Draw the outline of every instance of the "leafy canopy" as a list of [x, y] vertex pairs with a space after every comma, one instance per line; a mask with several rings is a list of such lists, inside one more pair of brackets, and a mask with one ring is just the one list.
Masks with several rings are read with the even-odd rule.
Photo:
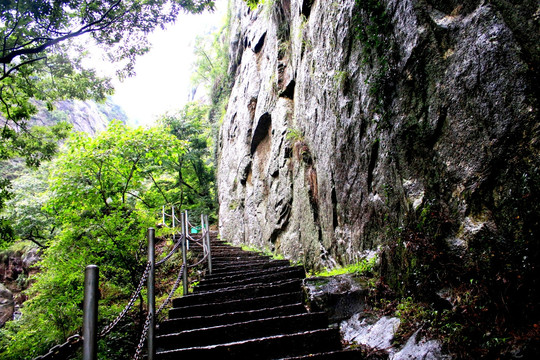
[[199, 212], [211, 213], [211, 217], [215, 212], [215, 168], [213, 158], [212, 126], [208, 120], [209, 107], [196, 102], [185, 104], [185, 107], [179, 113], [163, 115], [158, 122], [174, 137], [185, 144], [185, 151], [170, 159], [167, 167], [171, 169], [175, 177], [162, 179], [162, 187], [169, 192], [167, 202], [175, 204], [184, 209], [191, 209], [196, 210], [195, 215]]
[[[174, 21], [181, 11], [199, 13], [207, 9], [213, 10], [214, 0], [102, 0], [98, 1], [76, 0], [1, 0], [0, 5], [0, 91], [0, 162], [22, 156], [30, 166], [38, 166], [43, 161], [50, 160], [56, 151], [58, 140], [65, 139], [71, 127], [62, 121], [50, 127], [31, 128], [27, 121], [37, 112], [36, 101], [45, 102], [51, 111], [54, 101], [63, 99], [102, 100], [113, 91], [110, 80], [97, 75], [96, 70], [86, 68], [83, 61], [87, 55], [87, 50], [79, 44], [95, 44], [103, 49], [111, 62], [121, 64], [120, 76], [132, 75], [135, 58], [149, 50], [147, 35], [157, 28], [163, 28]], [[3, 176], [0, 180], [0, 213], [11, 196], [11, 182]], [[14, 232], [5, 218], [0, 218], [0, 241], [9, 239]]]
[[[179, 157], [184, 151], [184, 143], [162, 128], [133, 129], [114, 121], [106, 131], [93, 138], [83, 133], [73, 133], [66, 145], [66, 149], [51, 166], [50, 184], [44, 199], [49, 222], [57, 229], [54, 233], [42, 255], [43, 259], [39, 265], [41, 269], [28, 293], [29, 298], [22, 309], [23, 315], [20, 320], [9, 322], [0, 332], [0, 359], [32, 358], [43, 353], [53, 345], [62, 342], [70, 335], [80, 330], [82, 319], [81, 310], [84, 268], [90, 264], [100, 265], [100, 288], [102, 292], [99, 317], [105, 323], [118, 314], [118, 303], [125, 305], [125, 300], [138, 283], [144, 264], [147, 228], [155, 224], [156, 216], [165, 200], [152, 190], [155, 185], [151, 178], [159, 178], [167, 169], [159, 164], [166, 164]], [[109, 358], [102, 353], [99, 358]], [[24, 220], [19, 226], [27, 226]]]

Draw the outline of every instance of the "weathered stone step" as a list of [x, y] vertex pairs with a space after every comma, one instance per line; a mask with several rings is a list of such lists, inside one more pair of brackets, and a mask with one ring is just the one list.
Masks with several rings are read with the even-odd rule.
[[206, 284], [219, 283], [229, 281], [235, 281], [255, 276], [261, 276], [275, 273], [286, 272], [296, 272], [305, 274], [304, 266], [295, 266], [279, 265], [276, 266], [260, 268], [243, 267], [233, 271], [225, 272], [219, 272], [206, 275], [202, 281], [201, 279], [201, 283], [208, 283]]
[[223, 344], [213, 345], [201, 347], [194, 347], [158, 352], [156, 358], [161, 360], [176, 359], [200, 359], [204, 358], [221, 359], [272, 359], [331, 351], [341, 347], [340, 338], [339, 333], [337, 329], [322, 329], [312, 331], [254, 339]]
[[228, 324], [237, 321], [247, 321], [257, 319], [267, 318], [273, 316], [284, 316], [304, 313], [308, 312], [301, 302], [294, 304], [286, 305], [246, 311], [240, 311], [218, 314], [207, 316], [194, 316], [182, 318], [165, 320], [159, 325], [158, 334], [164, 334], [192, 329], [196, 329], [215, 326]]
[[176, 308], [171, 308], [169, 311], [169, 319], [173, 319], [178, 318], [194, 316], [209, 316], [219, 314], [241, 311], [247, 311], [264, 309], [270, 307], [275, 307], [299, 303], [303, 301], [303, 291], [294, 291], [270, 296], [264, 296], [247, 299], [241, 299], [224, 302], [220, 301], [212, 304], [200, 304]]
[[219, 255], [212, 254], [212, 262], [216, 264], [223, 263], [232, 264], [240, 262], [247, 263], [247, 262], [264, 261], [268, 261], [272, 259], [267, 256], [255, 255], [237, 254], [227, 255], [223, 255], [219, 256]]
[[315, 354], [311, 354], [299, 356], [281, 358], [280, 360], [302, 360], [306, 359], [311, 360], [359, 360], [364, 358], [363, 353], [359, 350], [338, 350], [340, 351], [327, 352]]
[[255, 276], [258, 274], [269, 273], [283, 271], [290, 268], [289, 264], [267, 268], [259, 269], [255, 268], [255, 269], [248, 267], [242, 268], [238, 270], [227, 272], [219, 272], [210, 274], [206, 274], [203, 281], [207, 281], [211, 282], [215, 281], [217, 282], [224, 281], [229, 278], [234, 279], [238, 279], [244, 277]]
[[198, 293], [206, 291], [210, 291], [218, 289], [222, 289], [256, 283], [269, 283], [281, 280], [292, 279], [301, 279], [305, 278], [305, 271], [303, 267], [291, 267], [287, 268], [283, 268], [278, 271], [273, 270], [262, 272], [259, 274], [229, 276], [220, 279], [218, 278], [211, 280], [202, 280], [194, 289], [194, 293]]
[[325, 313], [305, 313], [286, 316], [257, 319], [244, 322], [235, 322], [230, 324], [206, 328], [197, 329], [162, 335], [156, 338], [156, 345], [158, 349], [167, 350], [198, 346], [206, 346], [216, 344], [221, 344], [244, 340], [254, 339], [286, 334], [328, 328], [328, 321]]
[[237, 264], [215, 264], [213, 261], [213, 274], [220, 274], [234, 272], [244, 270], [260, 270], [278, 267], [290, 266], [290, 262], [287, 260], [271, 260], [269, 261], [264, 261], [255, 263]]
[[272, 260], [269, 258], [250, 258], [234, 257], [220, 258], [212, 257], [212, 264], [218, 266], [222, 265], [223, 266], [228, 266], [233, 267], [241, 265], [254, 265], [267, 263]]
[[289, 280], [278, 281], [272, 284], [264, 283], [257, 283], [206, 292], [190, 294], [182, 297], [173, 299], [173, 307], [180, 307], [198, 304], [212, 303], [257, 297], [274, 295], [282, 293], [297, 291], [301, 289], [301, 279], [293, 279]]

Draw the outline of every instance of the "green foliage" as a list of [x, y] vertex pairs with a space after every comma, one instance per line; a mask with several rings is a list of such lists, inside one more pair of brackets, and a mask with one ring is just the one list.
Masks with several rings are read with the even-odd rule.
[[[110, 80], [98, 76], [94, 70], [83, 67], [83, 60], [88, 53], [77, 43], [95, 43], [105, 50], [111, 61], [120, 64], [122, 70], [118, 73], [122, 76], [132, 75], [135, 57], [148, 51], [147, 35], [157, 28], [173, 22], [180, 11], [199, 13], [206, 9], [214, 9], [214, 0], [189, 0], [125, 1], [109, 0], [89, 2], [68, 0], [64, 1], [0, 1], [0, 36], [3, 40], [0, 46], [0, 153], [0, 161], [22, 156], [30, 166], [38, 166], [42, 161], [50, 160], [57, 149], [58, 141], [66, 138], [69, 128], [63, 121], [51, 127], [29, 127], [26, 121], [37, 112], [36, 100], [45, 103], [49, 111], [54, 110], [53, 101], [65, 99], [95, 99], [102, 102], [113, 91]], [[6, 218], [2, 217], [0, 221], [0, 239], [4, 241], [12, 239], [14, 232]], [[2, 178], [0, 182], [0, 213], [9, 197], [9, 180]]]
[[249, 6], [251, 10], [255, 10], [261, 1], [262, 0], [244, 0], [245, 3]]
[[47, 212], [43, 210], [43, 206], [49, 201], [50, 195], [48, 191], [48, 180], [51, 170], [51, 164], [47, 162], [37, 169], [33, 168], [23, 170], [17, 178], [13, 180], [12, 187], [12, 194], [10, 199], [6, 204], [5, 216], [10, 223], [17, 238], [31, 240], [43, 247], [54, 234], [55, 230], [53, 216]]
[[212, 137], [214, 125], [209, 123], [208, 118], [209, 106], [204, 105], [194, 102], [185, 105], [183, 109], [174, 115], [165, 115], [159, 121], [175, 138], [184, 143], [184, 151], [171, 159], [168, 165], [173, 169], [174, 178], [163, 179], [157, 182], [163, 190], [170, 191], [171, 195], [167, 197], [167, 203], [172, 203], [185, 210], [195, 210], [194, 216], [199, 216], [201, 212], [209, 215], [214, 221], [216, 216], [215, 201], [215, 168], [212, 150], [213, 146]]
[[393, 42], [389, 35], [392, 33], [392, 24], [383, 2], [379, 0], [356, 0], [355, 9], [353, 12], [352, 29], [354, 35], [360, 42], [362, 46], [362, 57], [361, 61], [363, 65], [372, 67], [369, 72], [371, 75], [366, 81], [369, 86], [369, 94], [376, 98], [375, 112], [385, 117], [385, 89], [389, 75], [393, 49]]
[[270, 257], [275, 260], [284, 260], [284, 256], [283, 255], [274, 253], [273, 251], [267, 248], [266, 247], [263, 251], [257, 247], [252, 245], [242, 244], [241, 245], [241, 249], [245, 251], [258, 253], [264, 256], [266, 256]]
[[[209, 111], [209, 120], [213, 123], [219, 122], [225, 114], [226, 108], [232, 85], [232, 79], [228, 72], [229, 66], [229, 26], [231, 14], [231, 10], [229, 7], [225, 24], [216, 32], [207, 36], [197, 38], [194, 51], [196, 59], [193, 65], [193, 72], [191, 80], [195, 86], [204, 86], [209, 93], [211, 105]], [[217, 138], [217, 129], [215, 135]]]
[[286, 139], [291, 142], [295, 143], [298, 142], [302, 142], [304, 141], [304, 137], [302, 133], [299, 129], [295, 128], [291, 128], [287, 129]]
[[375, 267], [377, 262], [377, 257], [375, 256], [369, 259], [364, 259], [357, 263], [353, 264], [343, 267], [338, 267], [330, 270], [328, 269], [322, 272], [316, 274], [313, 276], [323, 277], [330, 276], [334, 276], [346, 274], [362, 275], [364, 274], [373, 273]]
[[[81, 133], [73, 133], [66, 145], [66, 149], [52, 165], [52, 174], [45, 207], [53, 225], [58, 229], [43, 254], [43, 259], [40, 263], [41, 272], [34, 277], [35, 283], [28, 292], [29, 299], [22, 309], [23, 315], [20, 320], [7, 323], [2, 332], [0, 347], [0, 357], [8, 359], [32, 358], [42, 353], [52, 345], [63, 341], [68, 336], [80, 330], [82, 318], [81, 310], [84, 268], [90, 264], [100, 265], [100, 286], [103, 290], [100, 309], [100, 321], [105, 322], [118, 313], [117, 301], [124, 301], [137, 284], [144, 266], [144, 254], [146, 229], [154, 224], [156, 211], [164, 201], [163, 197], [158, 198], [152, 190], [155, 185], [151, 178], [157, 178], [167, 171], [165, 165], [183, 153], [183, 143], [162, 128], [132, 129], [114, 121], [106, 131], [93, 138]], [[99, 358], [107, 358], [105, 353]]]

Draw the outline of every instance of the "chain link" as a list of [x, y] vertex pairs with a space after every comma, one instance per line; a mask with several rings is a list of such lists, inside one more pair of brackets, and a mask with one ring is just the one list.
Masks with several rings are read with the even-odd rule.
[[152, 315], [148, 313], [143, 329], [143, 331], [141, 335], [140, 340], [133, 358], [133, 360], [140, 360], [141, 358], [143, 348], [147, 335]]
[[44, 355], [39, 356], [33, 359], [35, 360], [52, 360], [56, 358], [60, 359], [66, 359], [72, 354], [82, 341], [82, 337], [80, 334], [76, 334], [67, 338], [67, 339], [63, 344], [57, 345], [50, 349], [49, 352]]
[[[180, 246], [184, 236], [200, 246], [202, 246], [205, 254], [203, 258], [195, 264], [190, 265], [182, 264], [175, 283], [167, 298], [157, 311], [156, 316], [160, 314], [163, 309], [168, 305], [174, 293], [178, 288], [182, 279], [182, 275], [186, 268], [194, 267], [200, 264], [206, 260], [208, 256], [208, 251], [204, 242], [200, 244], [208, 230], [206, 228], [202, 233], [201, 239], [196, 240], [192, 236], [181, 234], [181, 236], [167, 256], [155, 263], [155, 266], [159, 266], [168, 260], [177, 250]], [[34, 358], [34, 360], [52, 360], [59, 356], [63, 359], [70, 357], [68, 351], [72, 352], [81, 344], [83, 339], [80, 334], [76, 334], [67, 338], [65, 342], [50, 349], [48, 353]], [[133, 306], [137, 298], [141, 292], [145, 282], [149, 274], [151, 266], [151, 262], [147, 262], [147, 265], [136, 290], [132, 295], [128, 303], [119, 315], [99, 333], [99, 339], [109, 334], [112, 330], [123, 318]], [[133, 359], [136, 360], [141, 360], [142, 351], [144, 344], [149, 329], [151, 314], [149, 313], [146, 318], [142, 334]]]
[[155, 266], [159, 266], [168, 260], [176, 251], [180, 246], [182, 241], [183, 234], [181, 234], [179, 239], [175, 244], [173, 248], [169, 253], [169, 254], [159, 261], [155, 263]]
[[138, 286], [136, 290], [133, 294], [130, 300], [124, 309], [108, 326], [103, 329], [99, 335], [99, 337], [103, 337], [107, 335], [111, 331], [133, 306], [144, 285], [144, 283], [148, 276], [151, 267], [151, 263], [149, 261], [140, 281]]
[[164, 302], [159, 308], [156, 313], [156, 317], [160, 314], [163, 309], [167, 306], [171, 299], [174, 293], [178, 288], [182, 279], [182, 275], [185, 270], [185, 264], [182, 264], [175, 283], [172, 289], [169, 293], [167, 298]]
[[204, 262], [208, 257], [208, 253], [207, 251], [203, 258], [199, 261], [197, 263], [188, 265], [188, 268], [192, 268], [197, 266]]

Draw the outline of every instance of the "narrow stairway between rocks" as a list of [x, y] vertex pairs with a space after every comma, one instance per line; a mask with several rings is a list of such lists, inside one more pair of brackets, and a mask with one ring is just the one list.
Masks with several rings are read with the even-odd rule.
[[213, 270], [194, 289], [193, 293], [173, 300], [173, 305], [169, 312], [169, 318], [159, 325], [156, 340], [157, 351], [156, 358], [160, 360], [171, 359], [361, 359], [360, 351], [343, 350], [338, 329], [329, 327], [326, 313], [309, 312], [304, 305], [302, 281], [305, 277], [304, 267], [293, 266], [286, 260], [275, 260], [257, 253], [249, 252], [213, 239], [211, 245]]

